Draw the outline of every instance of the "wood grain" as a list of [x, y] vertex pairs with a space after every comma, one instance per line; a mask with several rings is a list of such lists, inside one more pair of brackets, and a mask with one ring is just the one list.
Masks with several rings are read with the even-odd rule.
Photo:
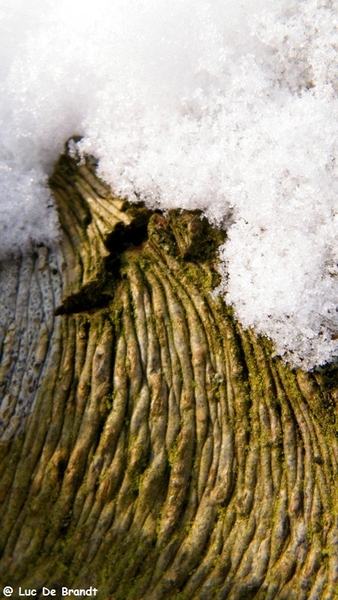
[[151, 213], [141, 205], [133, 206], [118, 198], [96, 177], [93, 160], [79, 166], [66, 152], [61, 158], [50, 181], [60, 216], [61, 241], [52, 251], [40, 245], [27, 255], [9, 259], [1, 265], [0, 303], [0, 413], [1, 441], [0, 448], [1, 582], [39, 588], [43, 586], [98, 587], [101, 600], [223, 600], [306, 600], [330, 600], [338, 597], [337, 424], [338, 376], [333, 366], [312, 374], [289, 368], [274, 356], [270, 342], [241, 329], [224, 302], [210, 293], [217, 283], [217, 247], [222, 238], [196, 213]]

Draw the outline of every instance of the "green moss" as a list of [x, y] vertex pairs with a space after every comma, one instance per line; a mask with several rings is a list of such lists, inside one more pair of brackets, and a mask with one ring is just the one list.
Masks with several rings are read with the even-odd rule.
[[171, 467], [176, 463], [179, 456], [178, 439], [176, 438], [171, 447], [170, 452], [168, 457], [168, 461]]

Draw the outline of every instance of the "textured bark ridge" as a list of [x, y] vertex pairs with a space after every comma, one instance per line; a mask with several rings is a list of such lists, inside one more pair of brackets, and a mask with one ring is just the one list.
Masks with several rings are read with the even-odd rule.
[[330, 368], [314, 375], [288, 369], [273, 355], [270, 344], [241, 329], [222, 300], [209, 294], [217, 283], [216, 250], [222, 239], [197, 213], [151, 213], [142, 206], [131, 205], [116, 197], [95, 176], [93, 160], [81, 165], [66, 154], [60, 159], [50, 183], [59, 209], [62, 234], [60, 246], [52, 251], [40, 246], [29, 255], [3, 263], [1, 272], [0, 353], [1, 422], [0, 503], [1, 583], [9, 585], [83, 588], [97, 586], [100, 600], [202, 600], [337, 599], [338, 571], [337, 427], [335, 420], [338, 395], [337, 370]]

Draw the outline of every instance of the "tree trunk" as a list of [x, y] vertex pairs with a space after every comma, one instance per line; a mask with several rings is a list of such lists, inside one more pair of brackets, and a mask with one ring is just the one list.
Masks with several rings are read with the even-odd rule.
[[1, 267], [0, 336], [1, 443], [0, 448], [1, 582], [18, 590], [18, 586], [85, 589], [95, 586], [101, 600], [205, 600], [332, 599], [338, 597], [338, 529], [337, 476], [338, 444], [335, 418], [338, 395], [337, 369], [331, 368], [310, 374], [288, 368], [273, 353], [269, 342], [241, 329], [222, 300], [209, 294], [217, 283], [217, 248], [223, 237], [195, 212], [152, 213], [141, 205], [131, 205], [115, 196], [95, 176], [94, 160], [80, 165], [66, 153], [60, 160], [50, 181], [59, 211], [62, 234], [60, 245], [53, 251], [39, 245], [30, 254], [4, 262]]

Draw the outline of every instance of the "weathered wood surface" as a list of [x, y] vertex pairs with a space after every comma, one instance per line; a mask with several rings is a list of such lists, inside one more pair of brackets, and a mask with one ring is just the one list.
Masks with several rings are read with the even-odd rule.
[[92, 164], [82, 165], [63, 155], [51, 180], [60, 215], [62, 241], [54, 251], [36, 246], [30, 255], [6, 261], [1, 267], [0, 343], [1, 441], [0, 450], [1, 582], [8, 585], [98, 587], [101, 600], [227, 599], [330, 600], [337, 597], [338, 577], [337, 426], [335, 420], [338, 395], [337, 370], [313, 374], [290, 370], [272, 355], [269, 343], [241, 330], [224, 303], [209, 294], [217, 282], [215, 250], [221, 237], [194, 213], [153, 214], [114, 197], [95, 177]]

